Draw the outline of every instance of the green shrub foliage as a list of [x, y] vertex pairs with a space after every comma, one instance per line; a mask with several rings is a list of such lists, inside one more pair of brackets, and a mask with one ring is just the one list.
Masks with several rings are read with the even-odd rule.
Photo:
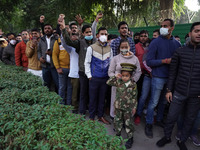
[[123, 142], [122, 138], [114, 137], [110, 135], [107, 135], [105, 127], [97, 122], [94, 122], [89, 120], [85, 120], [82, 116], [71, 113], [71, 107], [69, 106], [60, 105], [59, 102], [62, 99], [54, 92], [49, 92], [47, 88], [43, 86], [40, 78], [23, 71], [22, 68], [14, 66], [8, 66], [0, 63], [0, 149], [38, 149], [47, 150], [51, 149], [62, 150], [75, 149], [94, 150], [104, 150], [125, 149], [125, 147], [121, 146]]

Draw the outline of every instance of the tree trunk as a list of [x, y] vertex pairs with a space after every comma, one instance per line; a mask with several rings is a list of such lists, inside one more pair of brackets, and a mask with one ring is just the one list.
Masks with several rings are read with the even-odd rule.
[[173, 14], [173, 6], [174, 0], [160, 0], [160, 21], [159, 19], [160, 22], [164, 20], [165, 19], [170, 18], [168, 19], [173, 19], [172, 16], [173, 18], [172, 12]]

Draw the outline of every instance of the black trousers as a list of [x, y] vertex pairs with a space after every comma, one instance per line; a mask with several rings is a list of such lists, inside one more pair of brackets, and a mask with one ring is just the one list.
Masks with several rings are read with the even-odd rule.
[[[180, 140], [184, 142], [186, 141], [189, 135], [192, 128], [194, 122], [197, 116], [198, 112], [200, 108], [200, 98], [196, 97], [188, 97], [181, 94], [175, 91], [173, 94], [172, 102], [170, 104], [169, 110], [166, 122], [164, 129], [165, 136], [168, 138], [170, 138], [175, 124], [176, 123], [181, 112], [184, 111], [185, 113], [183, 127], [181, 133], [181, 135]], [[186, 110], [183, 110], [184, 109]]]

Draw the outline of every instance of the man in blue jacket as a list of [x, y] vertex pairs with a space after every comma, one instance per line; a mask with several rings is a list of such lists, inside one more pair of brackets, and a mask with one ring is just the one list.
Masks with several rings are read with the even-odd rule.
[[172, 31], [174, 30], [174, 24], [173, 20], [169, 19], [165, 19], [161, 24], [160, 32], [160, 36], [156, 39], [151, 42], [147, 56], [147, 65], [151, 67], [152, 68], [152, 72], [151, 93], [151, 97], [148, 105], [147, 112], [146, 120], [145, 133], [147, 137], [152, 138], [153, 138], [153, 134], [152, 127], [154, 120], [154, 108], [158, 105], [156, 121], [157, 125], [162, 126], [163, 126], [162, 119], [163, 121], [163, 115], [166, 101], [165, 96], [166, 91], [165, 90], [166, 84], [168, 80], [169, 69], [169, 65], [171, 61], [171, 58], [177, 48], [181, 46], [180, 44], [177, 40], [176, 41], [172, 35]]
[[98, 120], [101, 121], [106, 124], [110, 124], [103, 116], [104, 112], [105, 96], [106, 96], [107, 86], [106, 82], [108, 79], [108, 69], [110, 61], [113, 55], [110, 47], [107, 43], [107, 39], [108, 35], [107, 29], [103, 27], [102, 27], [98, 29], [98, 31], [97, 35], [98, 41], [87, 48], [86, 56], [84, 66], [85, 64], [85, 73], [87, 76], [89, 80], [89, 98], [90, 96], [89, 107], [90, 119], [93, 120], [95, 119], [96, 111], [98, 116]]
[[183, 113], [184, 119], [183, 125], [179, 139], [177, 142], [178, 147], [182, 150], [187, 150], [185, 143], [187, 139], [191, 132], [192, 127], [195, 120], [200, 109], [200, 66], [199, 68], [200, 62], [200, 22], [196, 22], [192, 24], [190, 30], [189, 35], [191, 39], [189, 43], [185, 46], [177, 49], [172, 58], [172, 61], [170, 65], [169, 79], [168, 80], [166, 97], [170, 105], [169, 111], [164, 129], [165, 136], [156, 143], [158, 147], [162, 147], [166, 144], [171, 143], [171, 135], [175, 124], [180, 114]]

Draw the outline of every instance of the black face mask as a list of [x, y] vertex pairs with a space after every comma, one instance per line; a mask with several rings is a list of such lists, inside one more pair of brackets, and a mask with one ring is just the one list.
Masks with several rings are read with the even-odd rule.
[[30, 40], [23, 40], [25, 44]]
[[22, 41], [23, 40], [16, 40], [17, 42], [18, 43]]
[[139, 41], [139, 39], [134, 39], [135, 44], [137, 44]]

